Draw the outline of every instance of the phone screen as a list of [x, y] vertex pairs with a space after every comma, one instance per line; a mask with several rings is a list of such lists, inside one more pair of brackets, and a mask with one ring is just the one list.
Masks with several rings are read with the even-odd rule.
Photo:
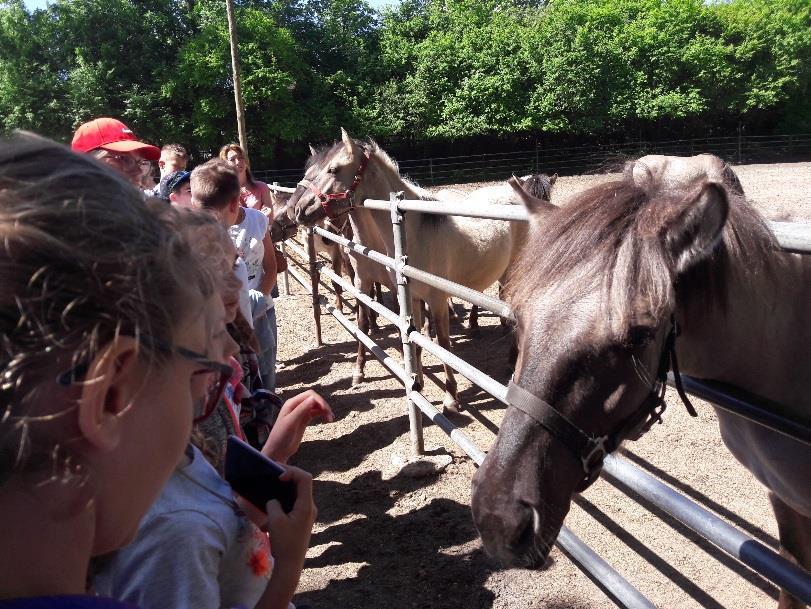
[[264, 512], [268, 501], [275, 499], [279, 500], [285, 513], [289, 513], [293, 508], [296, 498], [296, 489], [294, 481], [279, 481], [279, 476], [285, 471], [283, 467], [235, 436], [228, 436], [225, 469], [225, 478], [236, 492]]

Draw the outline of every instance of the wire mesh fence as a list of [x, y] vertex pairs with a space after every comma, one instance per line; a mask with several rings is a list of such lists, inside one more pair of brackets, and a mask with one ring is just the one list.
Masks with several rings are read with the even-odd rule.
[[[562, 147], [558, 148], [540, 147], [520, 151], [398, 160], [401, 174], [423, 185], [436, 185], [501, 179], [510, 174], [520, 175], [539, 172], [567, 174], [596, 173], [618, 169], [625, 160], [647, 154], [661, 154], [690, 156], [701, 153], [712, 153], [732, 163], [770, 162], [811, 158], [811, 134], [799, 134], [758, 136], [743, 135], [658, 141], [639, 141], [621, 144]], [[256, 177], [267, 182], [277, 182], [283, 186], [294, 186], [303, 175], [303, 168], [255, 170]]]

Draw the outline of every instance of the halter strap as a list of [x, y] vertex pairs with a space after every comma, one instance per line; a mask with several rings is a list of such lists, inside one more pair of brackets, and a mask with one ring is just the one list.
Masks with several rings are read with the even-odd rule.
[[600, 436], [587, 434], [568, 418], [545, 401], [512, 381], [509, 382], [506, 401], [541, 425], [566, 446], [580, 462], [584, 475], [576, 490], [581, 492], [590, 486], [599, 476], [605, 457], [616, 449], [623, 440], [632, 435], [635, 440], [649, 430], [653, 424], [659, 422], [666, 407], [665, 399], [667, 374], [673, 368], [677, 390], [691, 416], [697, 415], [681, 384], [675, 350], [675, 340], [679, 330], [675, 318], [671, 315], [671, 327], [662, 349], [655, 383], [639, 408], [622, 422], [612, 433]]
[[[334, 219], [348, 213], [355, 207], [354, 200], [354, 193], [362, 178], [371, 157], [371, 151], [363, 150], [363, 156], [349, 188], [343, 191], [335, 193], [323, 193], [318, 186], [306, 178], [299, 181], [297, 185], [309, 189], [320, 202], [328, 218]], [[349, 201], [348, 207], [344, 210], [337, 212], [332, 208], [331, 204], [337, 201]]]

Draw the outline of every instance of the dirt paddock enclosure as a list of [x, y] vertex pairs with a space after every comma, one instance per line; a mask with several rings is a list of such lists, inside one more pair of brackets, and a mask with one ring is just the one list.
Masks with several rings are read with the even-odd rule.
[[[324, 346], [315, 348], [310, 295], [292, 280], [289, 294], [277, 299], [280, 368], [276, 383], [283, 398], [312, 387], [327, 397], [337, 415], [335, 423], [311, 426], [293, 463], [313, 473], [319, 514], [296, 601], [316, 609], [385, 608], [555, 608], [615, 607], [615, 603], [556, 547], [543, 571], [503, 569], [484, 553], [470, 516], [470, 483], [476, 465], [435, 425], [424, 419], [427, 454], [446, 455], [439, 470], [426, 476], [402, 466], [409, 454], [409, 428], [402, 385], [374, 358], [368, 358], [365, 383], [350, 386], [357, 342], [329, 315], [322, 315]], [[708, 607], [751, 608], [776, 607], [777, 588], [614, 480], [604, 476], [574, 502], [565, 524], [657, 606], [669, 608]], [[712, 407], [694, 399], [700, 417], [692, 419], [671, 389], [663, 424], [654, 426], [641, 440], [624, 444], [620, 455], [771, 548], [777, 548], [777, 530], [765, 490], [729, 453], [721, 441]], [[811, 163], [766, 164], [735, 167], [750, 200], [770, 219], [811, 222]], [[509, 339], [496, 316], [482, 311], [479, 331], [473, 336], [461, 318], [451, 323], [452, 351], [504, 384], [508, 380], [507, 359]], [[505, 407], [459, 374], [459, 396], [465, 410], [451, 420], [485, 451], [495, 438]], [[553, 189], [553, 203], [562, 204], [571, 193], [604, 178], [592, 175], [560, 178]], [[425, 396], [441, 408], [442, 391], [430, 381], [442, 376], [440, 361], [424, 352]], [[390, 355], [399, 361], [397, 329], [380, 318], [381, 330], [372, 336]], [[458, 313], [464, 318], [470, 306], [455, 300]], [[396, 295], [386, 293], [386, 305], [391, 307]], [[482, 184], [456, 185], [468, 191]]]

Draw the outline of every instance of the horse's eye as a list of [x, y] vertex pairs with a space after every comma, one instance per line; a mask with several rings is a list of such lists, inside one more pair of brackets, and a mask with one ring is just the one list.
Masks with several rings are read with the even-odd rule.
[[629, 330], [627, 336], [627, 341], [630, 346], [637, 347], [643, 346], [653, 340], [656, 334], [655, 328], [647, 326], [632, 326]]
[[334, 174], [333, 175], [337, 173], [337, 168], [334, 166], [329, 166], [327, 169], [327, 173], [332, 174]]

